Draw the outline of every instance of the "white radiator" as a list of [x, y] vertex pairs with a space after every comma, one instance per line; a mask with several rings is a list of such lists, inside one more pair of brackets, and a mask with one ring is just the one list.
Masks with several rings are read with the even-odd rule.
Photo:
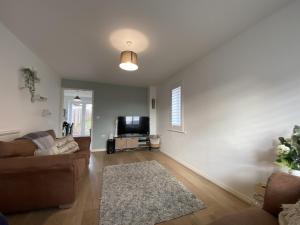
[[18, 130], [10, 130], [6, 131], [0, 131], [0, 141], [11, 141], [19, 137], [20, 137], [20, 131]]

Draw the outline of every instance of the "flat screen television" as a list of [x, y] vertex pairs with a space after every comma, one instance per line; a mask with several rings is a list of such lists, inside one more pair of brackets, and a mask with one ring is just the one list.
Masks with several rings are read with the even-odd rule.
[[118, 126], [117, 124], [118, 135], [122, 136], [129, 135], [148, 135], [149, 133], [149, 117], [139, 116], [119, 116], [118, 119]]

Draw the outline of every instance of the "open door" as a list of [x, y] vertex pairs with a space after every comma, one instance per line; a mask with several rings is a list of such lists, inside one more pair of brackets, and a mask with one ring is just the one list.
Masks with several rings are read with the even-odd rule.
[[93, 113], [93, 91], [87, 90], [64, 89], [63, 92], [64, 97], [63, 104], [63, 119], [66, 126], [69, 126], [67, 133], [65, 128], [63, 134], [70, 133], [74, 136], [91, 136], [92, 131]]

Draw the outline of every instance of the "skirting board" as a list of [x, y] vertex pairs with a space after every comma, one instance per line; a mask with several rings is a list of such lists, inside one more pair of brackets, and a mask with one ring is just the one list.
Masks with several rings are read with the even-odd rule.
[[91, 152], [99, 152], [106, 151], [106, 149], [91, 149]]
[[220, 187], [226, 191], [232, 194], [243, 201], [248, 203], [252, 205], [253, 203], [253, 199], [237, 191], [226, 185], [222, 183], [202, 172], [197, 169], [186, 162], [173, 156], [167, 152], [161, 151], [164, 154], [168, 156], [182, 165], [187, 168], [191, 170], [197, 174], [203, 177], [213, 183]]

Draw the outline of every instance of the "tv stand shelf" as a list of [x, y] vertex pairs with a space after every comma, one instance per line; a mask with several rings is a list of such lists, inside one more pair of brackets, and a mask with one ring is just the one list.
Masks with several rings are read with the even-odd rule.
[[150, 144], [149, 137], [147, 136], [121, 136], [115, 138], [115, 149], [120, 151], [125, 150], [131, 149], [150, 148]]

